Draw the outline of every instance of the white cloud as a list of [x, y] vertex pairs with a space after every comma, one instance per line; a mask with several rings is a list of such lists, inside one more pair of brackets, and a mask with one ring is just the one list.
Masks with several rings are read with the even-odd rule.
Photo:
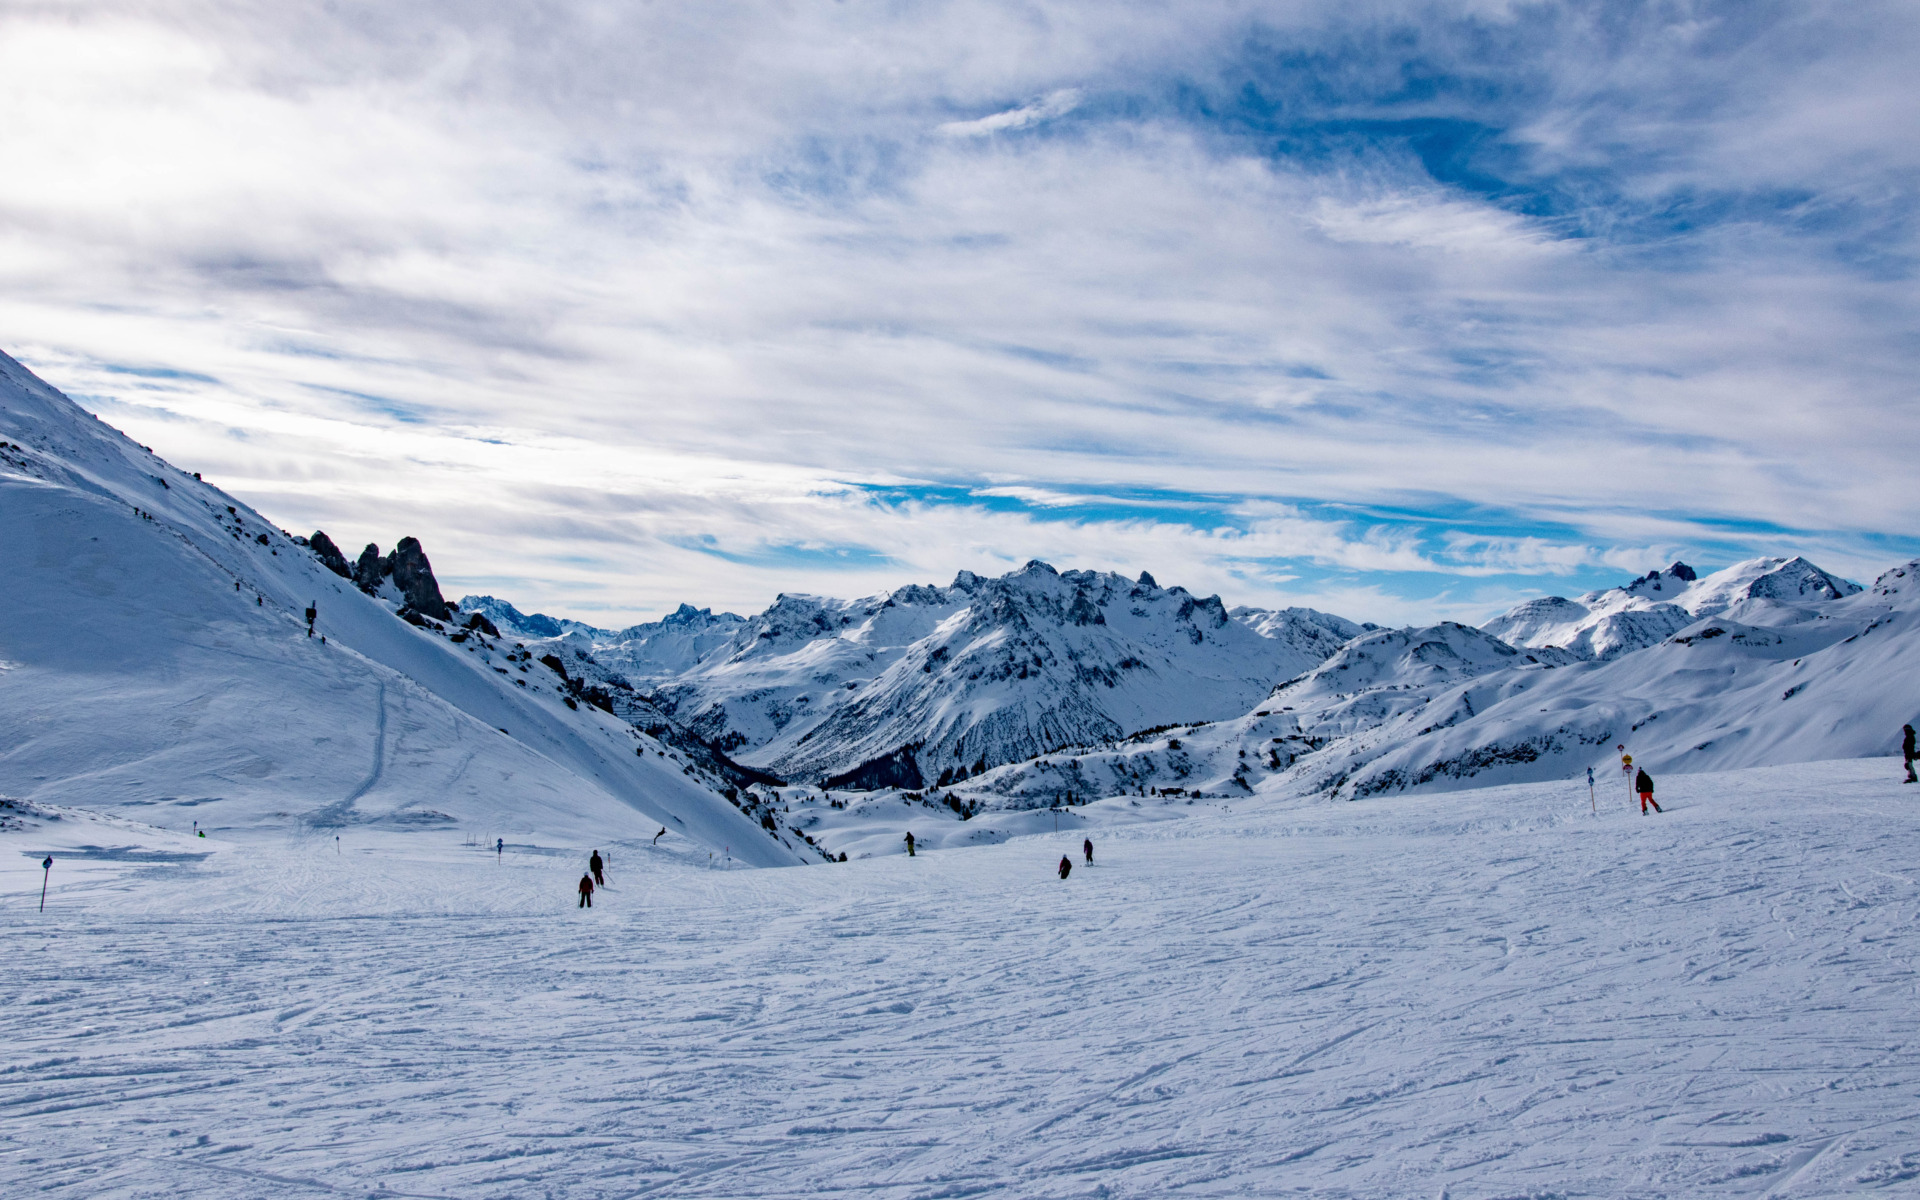
[[[1251, 603], [1307, 594], [1281, 558], [1369, 576], [1577, 572], [1693, 545], [1728, 520], [1756, 532], [1713, 536], [1763, 549], [1768, 525], [1807, 530], [1816, 558], [1920, 526], [1920, 493], [1901, 485], [1920, 446], [1907, 275], [1862, 273], [1795, 228], [1726, 220], [1649, 248], [1448, 187], [1385, 151], [1302, 165], [1141, 91], [1205, 83], [1248, 45], [1249, 20], [1276, 41], [1336, 19], [1331, 4], [1256, 15], [1232, 3], [1157, 11], [1090, 5], [718, 9], [558, 6], [533, 14], [349, 5], [328, 10], [159, 4], [0, 15], [0, 342], [185, 466], [205, 471], [296, 528], [322, 524], [346, 540], [420, 535], [450, 577], [520, 583], [516, 596], [563, 611], [652, 612], [685, 599], [750, 607], [784, 588], [843, 591], [1038, 558], [1128, 568]], [[1869, 160], [1909, 163], [1900, 131], [1867, 122], [1891, 61], [1863, 42], [1799, 72], [1763, 37], [1712, 70], [1651, 35], [1610, 59], [1573, 37], [1537, 56], [1555, 101], [1526, 127], [1540, 153], [1586, 180], [1622, 143], [1697, 194], [1754, 183], [1819, 191], [1821, 172], [1846, 171], [1842, 200], [1893, 215], [1863, 253], [1912, 256], [1913, 235]], [[1064, 516], [1101, 504], [1101, 520], [871, 501], [853, 484], [935, 484]], [[1551, 531], [1489, 538], [1419, 512], [1492, 513]], [[1397, 509], [1409, 518], [1334, 521], [1273, 498]], [[1188, 503], [1232, 517], [1215, 532], [1163, 517]], [[159, 383], [107, 369], [130, 364], [212, 376]], [[1662, 95], [1733, 97], [1697, 121]], [[794, 548], [866, 548], [853, 564], [811, 560]], [[1492, 5], [1486, 19], [1518, 26], [1550, 10]], [[1078, 110], [1064, 137], [1045, 123]]]
[[977, 137], [1026, 128], [1068, 114], [1080, 105], [1082, 94], [1079, 89], [1067, 88], [1054, 91], [1037, 101], [972, 120], [943, 123], [937, 127], [937, 132], [950, 137]]

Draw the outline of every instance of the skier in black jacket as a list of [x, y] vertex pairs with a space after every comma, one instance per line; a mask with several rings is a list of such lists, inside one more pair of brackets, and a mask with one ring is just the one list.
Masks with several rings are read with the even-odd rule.
[[588, 864], [595, 883], [600, 886], [606, 886], [603, 873], [604, 861], [596, 848], [591, 855]]
[[1653, 797], [1654, 789], [1653, 780], [1642, 767], [1637, 774], [1635, 782], [1635, 789], [1639, 794], [1641, 802], [1641, 810], [1643, 815], [1647, 815], [1647, 808], [1651, 803], [1654, 813], [1664, 812]]
[[1083, 851], [1086, 864], [1090, 866], [1093, 859], [1093, 846], [1089, 837], [1083, 841]]
[[1063, 854], [1058, 866], [1058, 875], [1061, 880], [1067, 879], [1071, 871], [1072, 867], [1069, 857]]
[[1920, 782], [1916, 777], [1914, 765], [1916, 758], [1920, 756], [1916, 751], [1916, 732], [1911, 723], [1903, 726], [1902, 754], [1906, 772], [1905, 783]]

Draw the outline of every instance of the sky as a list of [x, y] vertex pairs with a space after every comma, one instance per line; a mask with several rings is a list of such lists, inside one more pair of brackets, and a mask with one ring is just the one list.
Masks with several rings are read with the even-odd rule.
[[1682, 558], [1703, 568], [1796, 552], [1859, 580], [1920, 554], [1919, 88], [1920, 5], [1887, 2], [1443, 3], [548, 3], [0, 3], [0, 346], [116, 426], [300, 534], [323, 528], [346, 549], [421, 537], [445, 589], [614, 626], [692, 604], [754, 612], [785, 591], [849, 596], [1024, 564], [1124, 571], [1251, 605], [1305, 604], [1384, 624], [1486, 618], [1526, 596], [1580, 593]]

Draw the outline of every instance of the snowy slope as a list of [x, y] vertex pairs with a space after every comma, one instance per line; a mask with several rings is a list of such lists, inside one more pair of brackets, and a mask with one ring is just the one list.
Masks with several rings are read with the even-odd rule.
[[1277, 785], [1300, 791], [1342, 787], [1350, 795], [1431, 785], [1442, 788], [1571, 776], [1591, 765], [1610, 765], [1621, 743], [1655, 774], [1888, 754], [1897, 748], [1901, 726], [1920, 717], [1920, 589], [1914, 586], [1918, 560], [1885, 573], [1870, 589], [1839, 597], [1787, 602], [1747, 590], [1723, 604], [1711, 597], [1701, 607], [1717, 611], [1656, 646], [1603, 663], [1585, 663], [1544, 672], [1501, 672], [1436, 695], [1421, 710], [1396, 718], [1302, 763]]
[[[367, 597], [246, 506], [165, 463], [90, 416], [10, 359], [0, 360], [0, 560], [10, 564], [0, 630], [0, 794], [130, 813], [161, 825], [227, 827], [485, 824], [503, 831], [653, 831], [663, 824], [766, 865], [800, 861], [803, 853], [771, 837], [632, 727], [588, 706], [569, 707], [551, 672], [507, 661], [508, 645], [401, 622], [394, 602]], [[301, 610], [317, 603], [321, 638], [307, 638]]]
[[[1117, 799], [1073, 813], [1056, 836], [800, 871], [710, 871], [645, 844], [612, 847], [611, 887], [580, 911], [568, 894], [589, 843], [512, 848], [500, 862], [448, 836], [362, 831], [344, 850], [287, 838], [190, 843], [76, 815], [0, 837], [0, 938], [11, 953], [0, 987], [0, 1195], [96, 1200], [334, 1196], [830, 1198], [1305, 1197], [1608, 1197], [1666, 1200], [1912, 1196], [1920, 1185], [1920, 940], [1920, 816], [1894, 762], [1881, 758], [1663, 780], [1668, 814], [1644, 819], [1607, 793], [1590, 816], [1585, 785], [1537, 784], [1418, 799], [1233, 806], [1192, 820], [1123, 823], [1155, 807]], [[46, 914], [35, 913], [46, 852], [56, 856]]]
[[1098, 572], [1060, 572], [1034, 561], [1019, 571], [991, 580], [963, 571], [950, 587], [913, 586], [854, 601], [784, 594], [766, 611], [748, 620], [686, 608], [661, 622], [606, 636], [575, 629], [557, 642], [636, 683], [657, 679], [653, 701], [743, 763], [791, 780], [919, 786], [1067, 745], [1111, 740], [1166, 721], [1224, 717], [1243, 709], [1278, 681], [1312, 667], [1365, 627], [1307, 609], [1227, 611], [1216, 596], [1199, 600], [1180, 588]]

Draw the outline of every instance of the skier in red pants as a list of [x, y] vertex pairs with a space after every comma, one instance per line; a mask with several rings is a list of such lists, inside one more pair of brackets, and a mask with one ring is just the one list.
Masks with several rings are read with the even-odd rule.
[[1643, 768], [1638, 771], [1635, 782], [1635, 789], [1638, 793], [1641, 801], [1641, 810], [1643, 815], [1647, 814], [1648, 805], [1652, 805], [1653, 811], [1659, 813], [1664, 811], [1653, 798], [1654, 787], [1653, 780]]

